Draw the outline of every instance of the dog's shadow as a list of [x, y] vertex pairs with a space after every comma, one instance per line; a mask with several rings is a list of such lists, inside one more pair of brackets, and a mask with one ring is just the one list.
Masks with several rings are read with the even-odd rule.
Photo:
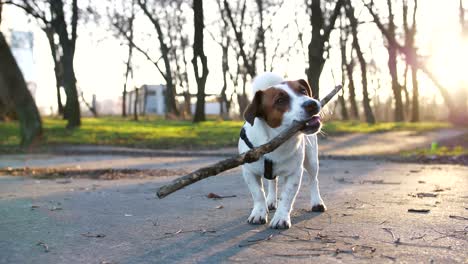
[[[157, 260], [158, 263], [192, 262], [203, 263], [218, 263], [226, 260], [259, 241], [270, 238], [274, 240], [274, 236], [286, 230], [269, 229], [268, 225], [250, 225], [246, 222], [247, 214], [246, 210], [246, 216], [233, 220], [209, 229], [217, 232], [215, 233], [191, 233], [185, 238], [175, 240], [171, 239], [164, 241], [159, 241], [158, 246], [142, 255], [138, 257], [133, 256], [131, 262], [134, 263], [140, 263], [150, 259]], [[321, 214], [299, 209], [295, 216], [291, 216], [292, 228], [303, 221], [307, 221]]]

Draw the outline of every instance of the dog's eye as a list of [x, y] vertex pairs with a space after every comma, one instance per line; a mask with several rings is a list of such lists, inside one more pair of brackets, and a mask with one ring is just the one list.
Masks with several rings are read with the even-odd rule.
[[279, 97], [276, 101], [275, 103], [278, 104], [282, 104], [286, 103], [287, 99], [283, 96], [281, 97]]
[[307, 90], [304, 88], [300, 88], [300, 93], [306, 95], [307, 95]]

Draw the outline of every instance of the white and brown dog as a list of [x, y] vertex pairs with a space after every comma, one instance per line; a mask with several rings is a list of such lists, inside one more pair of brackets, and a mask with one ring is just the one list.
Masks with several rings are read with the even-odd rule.
[[[316, 133], [320, 130], [321, 124], [318, 115], [321, 108], [319, 101], [312, 98], [311, 88], [305, 80], [286, 81], [281, 77], [273, 73], [265, 73], [255, 78], [252, 84], [254, 97], [244, 114], [246, 122], [242, 128], [238, 146], [240, 154], [266, 143], [290, 126], [294, 120], [300, 121], [309, 120], [305, 129], [288, 140], [274, 151], [265, 155], [259, 161], [243, 165], [243, 176], [253, 197], [253, 209], [247, 221], [252, 224], [265, 224], [268, 220], [268, 211], [277, 209], [270, 223], [271, 228], [283, 229], [291, 226], [290, 216], [296, 196], [300, 187], [303, 174], [306, 170], [311, 178], [311, 205], [312, 211], [323, 212], [326, 208], [320, 195], [317, 176], [318, 172], [318, 150]], [[265, 177], [268, 187], [268, 193], [266, 197], [261, 177]], [[277, 202], [277, 185], [278, 179], [283, 189]]]

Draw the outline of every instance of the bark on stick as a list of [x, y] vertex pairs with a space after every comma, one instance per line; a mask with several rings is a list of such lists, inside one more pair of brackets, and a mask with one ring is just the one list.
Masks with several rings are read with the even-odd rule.
[[[271, 141], [260, 146], [252, 149], [246, 152], [221, 161], [209, 166], [201, 168], [186, 175], [174, 180], [170, 183], [159, 188], [156, 195], [160, 198], [163, 198], [172, 193], [189, 185], [201, 180], [218, 174], [222, 172], [236, 167], [246, 163], [251, 163], [259, 160], [263, 155], [273, 151], [303, 128], [306, 122], [305, 121], [301, 122], [295, 121], [291, 127], [282, 132], [276, 137], [271, 140]], [[342, 86], [338, 85], [325, 97], [321, 101], [322, 108], [324, 106], [341, 90]]]

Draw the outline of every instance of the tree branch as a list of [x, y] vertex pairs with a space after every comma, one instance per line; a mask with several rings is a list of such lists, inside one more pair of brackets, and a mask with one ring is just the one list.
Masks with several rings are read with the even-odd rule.
[[[222, 172], [236, 167], [246, 163], [251, 163], [259, 160], [263, 155], [273, 151], [290, 138], [302, 129], [307, 121], [303, 121], [301, 122], [295, 121], [292, 126], [284, 131], [267, 143], [241, 154], [221, 161], [209, 166], [201, 168], [193, 172], [174, 180], [170, 183], [159, 188], [156, 195], [160, 198], [163, 198], [172, 193], [189, 185], [208, 177], [216, 175]], [[338, 85], [325, 97], [320, 101], [323, 108], [333, 97], [337, 93], [341, 90], [342, 86]]]

